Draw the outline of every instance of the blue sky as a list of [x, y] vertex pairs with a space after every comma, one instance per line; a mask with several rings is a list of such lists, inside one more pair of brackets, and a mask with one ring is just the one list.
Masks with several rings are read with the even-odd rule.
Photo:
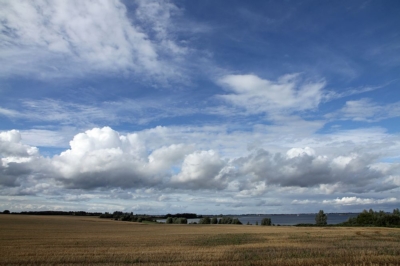
[[158, 214], [180, 212], [214, 213], [281, 213], [316, 212], [321, 209], [330, 212], [360, 211], [371, 208], [389, 211], [400, 206], [400, 176], [400, 93], [399, 89], [400, 57], [400, 3], [396, 1], [237, 1], [12, 1], [0, 0], [0, 156], [0, 208], [16, 211], [29, 210], [48, 210], [123, 211]]

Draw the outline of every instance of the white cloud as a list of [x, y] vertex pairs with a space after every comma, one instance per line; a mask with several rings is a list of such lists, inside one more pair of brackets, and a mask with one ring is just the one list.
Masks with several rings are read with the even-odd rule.
[[180, 173], [176, 175], [171, 178], [172, 183], [186, 186], [193, 189], [222, 189], [226, 184], [227, 179], [229, 175], [229, 168], [225, 168], [226, 163], [222, 160], [216, 152], [212, 150], [207, 151], [198, 151], [194, 153], [187, 155], [184, 160], [182, 165], [182, 169]]
[[[241, 166], [240, 173], [245, 176], [249, 176], [256, 181], [263, 181], [270, 185], [278, 185], [284, 187], [296, 186], [303, 187], [313, 187], [323, 185], [327, 186], [320, 191], [335, 188], [336, 190], [329, 192], [340, 191], [364, 192], [381, 189], [375, 183], [376, 180], [383, 180], [387, 174], [371, 166], [376, 162], [376, 157], [369, 154], [365, 155], [353, 154], [350, 156], [317, 155], [315, 151], [310, 148], [295, 148], [289, 150], [286, 156], [282, 156], [280, 153], [274, 154], [261, 149], [245, 157], [239, 158], [235, 160], [235, 165]], [[338, 187], [337, 184], [343, 184]]]
[[[170, 49], [170, 54], [181, 54], [183, 50], [169, 38], [165, 28], [159, 27], [153, 27], [156, 33], [163, 36], [162, 41], [152, 38], [139, 26], [132, 24], [132, 20], [127, 17], [126, 7], [119, 0], [99, 1], [47, 1], [43, 0], [27, 1], [6, 1], [2, 0], [0, 13], [1, 49], [0, 56], [3, 62], [0, 75], [36, 75], [43, 78], [57, 76], [81, 75], [90, 72], [116, 73], [131, 71], [141, 74], [164, 78], [175, 74], [172, 65], [167, 67], [160, 56], [160, 52], [164, 51], [165, 42], [175, 49]], [[170, 17], [160, 17], [161, 21], [156, 23], [154, 14], [145, 14], [152, 9], [142, 9], [142, 20], [151, 19], [150, 23], [165, 24]], [[159, 2], [159, 11], [166, 7], [173, 9], [173, 4]]]
[[290, 159], [301, 156], [305, 156], [305, 155], [309, 156], [313, 156], [315, 155], [315, 151], [311, 148], [310, 147], [307, 147], [303, 148], [293, 148], [287, 151], [286, 156]]
[[91, 101], [84, 103], [79, 103], [62, 100], [46, 98], [47, 99], [31, 100], [21, 99], [20, 102], [19, 110], [5, 109], [0, 109], [0, 114], [12, 119], [19, 119], [31, 122], [39, 122], [58, 123], [65, 126], [84, 127], [96, 126], [98, 124], [118, 125], [123, 123], [146, 124], [153, 121], [159, 121], [165, 118], [174, 117], [182, 117], [201, 112], [200, 108], [189, 104], [179, 99], [173, 99], [166, 97], [158, 98], [154, 96], [150, 98], [141, 98], [140, 101], [136, 99], [123, 99], [116, 101], [107, 101], [94, 103]]
[[343, 108], [333, 113], [327, 114], [326, 117], [330, 119], [349, 120], [355, 121], [370, 122], [377, 122], [386, 119], [400, 116], [400, 102], [390, 103], [391, 104], [380, 105], [372, 101], [371, 99], [363, 98], [363, 99], [351, 101], [347, 101]]
[[349, 205], [370, 205], [375, 204], [373, 205], [388, 203], [398, 203], [399, 201], [400, 200], [394, 197], [381, 199], [364, 198], [354, 197], [341, 197], [343, 198], [339, 198], [332, 200], [325, 200], [324, 199], [323, 204], [328, 204]]
[[[193, 151], [194, 146], [182, 144], [173, 144], [168, 146], [154, 147], [154, 151], [147, 145], [146, 140], [136, 133], [132, 134], [122, 135], [108, 127], [103, 128], [95, 128], [84, 133], [77, 134], [70, 143], [70, 149], [53, 158], [54, 171], [58, 172], [62, 181], [69, 187], [95, 188], [98, 187], [113, 187], [132, 188], [168, 186], [169, 179], [173, 175], [175, 171], [180, 171], [181, 165], [186, 155]], [[184, 165], [181, 169], [185, 169]]]
[[318, 202], [314, 200], [310, 200], [306, 199], [308, 200], [294, 200], [290, 203], [296, 205], [307, 205], [319, 203]]
[[183, 55], [187, 53], [187, 47], [180, 46], [171, 39], [174, 33], [172, 32], [175, 27], [172, 22], [171, 17], [180, 15], [181, 11], [177, 6], [173, 4], [169, 1], [157, 0], [138, 0], [136, 2], [138, 6], [135, 13], [135, 19], [141, 22], [141, 27], [145, 29], [147, 33], [148, 32], [155, 35], [155, 37], [160, 44], [166, 50], [163, 52], [170, 52], [176, 56]]
[[17, 112], [13, 110], [2, 108], [0, 106], [0, 114], [8, 117], [14, 117], [18, 116], [18, 112]]
[[68, 143], [71, 138], [75, 135], [74, 133], [76, 129], [70, 128], [63, 128], [56, 131], [44, 129], [39, 129], [21, 130], [20, 133], [21, 134], [23, 143], [32, 146], [58, 147], [64, 147], [64, 148], [68, 147]]
[[323, 95], [322, 90], [325, 86], [325, 81], [315, 82], [301, 82], [298, 74], [286, 75], [279, 78], [276, 82], [264, 79], [252, 74], [247, 75], [228, 75], [221, 78], [218, 82], [232, 93], [218, 96], [221, 99], [234, 105], [245, 109], [250, 113], [254, 114], [261, 113], [291, 113], [294, 111], [302, 111], [314, 109], [318, 106], [321, 101]]
[[25, 181], [29, 177], [33, 175], [41, 176], [42, 172], [46, 167], [47, 160], [41, 158], [38, 149], [21, 143], [21, 136], [19, 132], [15, 130], [4, 132], [0, 132], [0, 186], [10, 187], [19, 185]]
[[38, 154], [38, 150], [34, 147], [30, 147], [21, 143], [21, 136], [18, 130], [12, 130], [10, 131], [4, 132], [0, 132], [0, 151], [3, 158], [3, 159], [9, 157], [7, 158], [13, 157], [17, 158], [24, 157], [29, 157]]
[[[297, 146], [298, 141], [292, 141], [279, 143], [267, 134], [258, 136], [259, 140], [265, 139], [257, 148], [247, 150], [246, 139], [252, 139], [250, 132], [228, 132], [220, 128], [159, 127], [132, 133], [122, 134], [108, 127], [96, 128], [77, 134], [70, 142], [70, 148], [58, 155], [45, 159], [35, 147], [22, 144], [21, 135], [16, 131], [0, 132], [0, 152], [2, 161], [0, 183], [2, 195], [42, 195], [58, 198], [62, 195], [72, 194], [67, 199], [73, 201], [99, 201], [104, 189], [115, 191], [108, 195], [110, 200], [134, 199], [141, 202], [152, 201], [165, 204], [173, 203], [181, 206], [182, 197], [170, 196], [178, 191], [192, 194], [209, 192], [217, 190], [220, 198], [237, 198], [227, 207], [241, 208], [252, 205], [251, 200], [267, 197], [256, 202], [261, 206], [276, 206], [273, 199], [279, 196], [280, 204], [290, 203], [302, 206], [301, 198], [295, 198], [299, 195], [310, 195], [309, 200], [322, 202], [323, 195], [341, 195], [351, 193], [370, 195], [386, 191], [387, 195], [394, 193], [399, 189], [399, 166], [394, 163], [382, 164], [379, 160], [386, 149], [381, 141], [386, 140], [390, 146], [393, 140], [383, 135], [373, 141], [382, 145], [372, 151], [368, 151], [369, 145], [375, 145], [374, 142], [352, 142], [340, 135], [329, 135], [328, 141], [301, 140], [305, 146]], [[263, 146], [268, 147], [270, 143], [276, 145], [273, 152], [268, 152]], [[83, 194], [96, 195], [92, 198], [87, 196], [79, 197]], [[342, 144], [346, 149], [338, 149]], [[364, 196], [373, 199], [377, 196]], [[309, 145], [317, 142], [319, 146]], [[210, 195], [211, 201], [216, 195]]]

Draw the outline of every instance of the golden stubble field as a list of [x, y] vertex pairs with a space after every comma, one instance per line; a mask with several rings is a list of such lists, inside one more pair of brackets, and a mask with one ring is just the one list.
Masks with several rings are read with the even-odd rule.
[[180, 225], [146, 224], [106, 220], [93, 217], [0, 215], [0, 265], [7, 265], [400, 265], [400, 229], [380, 228], [328, 228], [269, 227], [238, 225]]

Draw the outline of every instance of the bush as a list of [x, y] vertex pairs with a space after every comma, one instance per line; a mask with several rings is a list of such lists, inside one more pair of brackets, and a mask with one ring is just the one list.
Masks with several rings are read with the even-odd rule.
[[211, 224], [217, 224], [218, 223], [218, 219], [215, 217], [214, 216], [211, 220]]

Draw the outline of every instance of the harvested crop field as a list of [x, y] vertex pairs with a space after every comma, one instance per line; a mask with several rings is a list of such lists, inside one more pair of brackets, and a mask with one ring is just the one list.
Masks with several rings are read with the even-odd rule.
[[0, 265], [7, 265], [157, 265], [400, 265], [400, 229], [386, 228], [346, 228], [332, 227], [320, 228], [270, 227], [239, 225], [184, 225], [144, 224], [106, 220], [93, 217], [52, 216], [0, 215]]

